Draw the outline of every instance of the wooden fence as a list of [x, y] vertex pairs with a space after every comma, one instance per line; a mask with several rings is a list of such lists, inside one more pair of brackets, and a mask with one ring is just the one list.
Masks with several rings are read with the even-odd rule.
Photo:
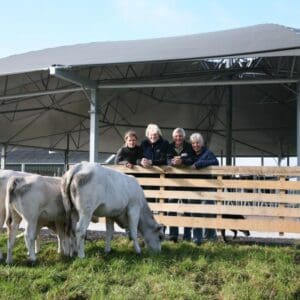
[[[187, 168], [175, 168], [167, 166], [159, 167], [154, 167], [147, 169], [140, 167], [129, 169], [123, 166], [108, 166], [122, 172], [136, 176], [143, 189], [148, 201], [157, 221], [169, 226], [214, 228], [219, 229], [232, 229], [286, 233], [300, 233], [300, 181], [296, 180], [300, 177], [300, 167], [210, 167], [198, 170]], [[246, 219], [237, 219], [233, 216], [244, 216]], [[171, 211], [174, 215], [168, 215]], [[202, 214], [196, 217], [194, 214]]]

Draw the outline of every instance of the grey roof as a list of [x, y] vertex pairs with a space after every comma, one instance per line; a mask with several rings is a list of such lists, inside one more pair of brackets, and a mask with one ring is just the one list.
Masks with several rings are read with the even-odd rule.
[[157, 61], [169, 61], [202, 58], [227, 57], [238, 56], [238, 57], [253, 56], [291, 56], [300, 54], [300, 31], [296, 29], [274, 24], [263, 24], [249, 27], [214, 32], [164, 38], [125, 41], [107, 42], [98, 42], [58, 47], [52, 48], [15, 55], [0, 59], [0, 76], [4, 75], [45, 70], [52, 65], [85, 66], [122, 63], [131, 63]]

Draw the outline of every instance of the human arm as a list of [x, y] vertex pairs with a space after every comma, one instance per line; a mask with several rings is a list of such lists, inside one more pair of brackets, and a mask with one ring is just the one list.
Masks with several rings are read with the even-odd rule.
[[120, 148], [117, 152], [114, 160], [114, 164], [122, 164], [122, 165], [126, 164], [126, 162], [128, 161], [124, 160], [123, 152], [123, 148]]
[[214, 165], [219, 165], [219, 163], [215, 155], [210, 150], [206, 149], [204, 153], [197, 158], [195, 160], [193, 164], [194, 167], [198, 169], [198, 168], [202, 168]]

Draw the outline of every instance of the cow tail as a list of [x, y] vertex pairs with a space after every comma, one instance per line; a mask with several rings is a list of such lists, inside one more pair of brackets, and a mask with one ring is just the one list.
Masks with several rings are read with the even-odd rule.
[[65, 210], [66, 216], [66, 221], [65, 232], [68, 237], [73, 238], [75, 237], [75, 231], [74, 224], [77, 222], [74, 220], [75, 214], [75, 208], [72, 201], [71, 186], [74, 175], [80, 170], [82, 166], [81, 164], [77, 164], [71, 169], [67, 172], [65, 174], [62, 179], [61, 190], [63, 201], [63, 205]]
[[5, 201], [6, 215], [6, 224], [7, 226], [11, 225], [12, 221], [12, 210], [11, 206], [14, 200], [15, 200], [16, 192], [17, 187], [20, 182], [20, 178], [16, 177], [11, 177], [8, 181], [7, 185]]

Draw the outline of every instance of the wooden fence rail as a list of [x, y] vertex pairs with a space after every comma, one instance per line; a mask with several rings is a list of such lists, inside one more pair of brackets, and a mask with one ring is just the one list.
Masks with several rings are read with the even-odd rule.
[[[137, 166], [133, 169], [129, 169], [123, 166], [108, 166], [111, 168], [136, 176], [143, 189], [155, 217], [158, 221], [168, 226], [191, 227], [200, 227], [222, 229], [234, 229], [286, 233], [300, 233], [300, 179], [300, 167], [210, 167], [198, 170], [187, 168], [175, 168], [167, 166], [159, 167], [154, 167], [147, 169]], [[169, 216], [167, 212], [175, 212], [178, 216]], [[244, 216], [245, 219], [235, 219], [235, 215]]]

